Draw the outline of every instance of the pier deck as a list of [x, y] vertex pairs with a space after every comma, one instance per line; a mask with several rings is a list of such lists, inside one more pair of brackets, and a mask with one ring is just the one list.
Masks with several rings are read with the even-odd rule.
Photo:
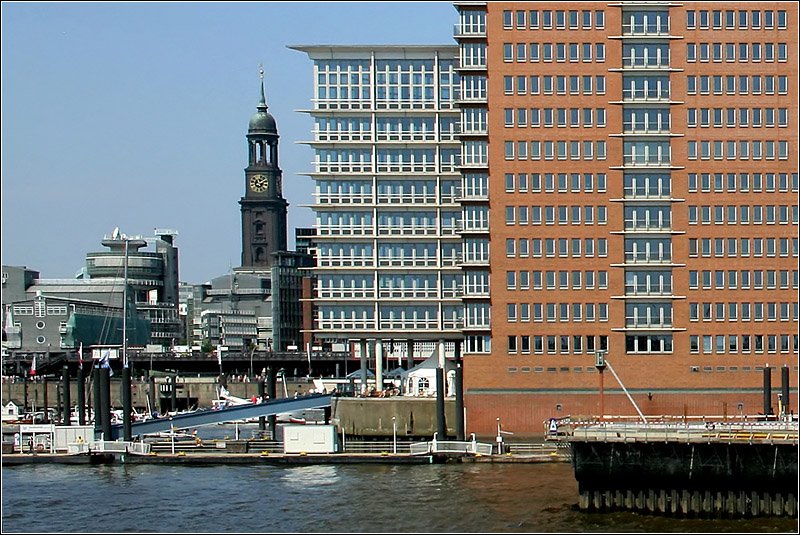
[[698, 423], [663, 421], [643, 423], [593, 421], [583, 423], [565, 419], [549, 425], [550, 440], [569, 443], [580, 496], [579, 505], [583, 510], [610, 510], [621, 509], [681, 515], [780, 516], [797, 517], [798, 445], [798, 424], [796, 420], [750, 422], [732, 421]]

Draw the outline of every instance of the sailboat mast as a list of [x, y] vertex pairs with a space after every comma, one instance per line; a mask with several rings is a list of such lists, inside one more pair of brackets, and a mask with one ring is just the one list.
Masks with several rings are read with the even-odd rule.
[[124, 274], [123, 297], [123, 338], [122, 343], [123, 365], [124, 368], [128, 368], [127, 349], [127, 307], [128, 301], [127, 297], [128, 281], [128, 246], [129, 242], [126, 236], [124, 238], [125, 242], [124, 257]]

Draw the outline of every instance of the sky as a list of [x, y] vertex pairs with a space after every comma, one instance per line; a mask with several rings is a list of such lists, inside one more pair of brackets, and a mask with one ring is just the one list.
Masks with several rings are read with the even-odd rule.
[[288, 244], [294, 249], [294, 228], [314, 226], [313, 212], [301, 206], [313, 203], [313, 180], [303, 174], [312, 171], [313, 150], [300, 142], [311, 140], [312, 118], [297, 110], [310, 109], [313, 89], [312, 62], [304, 52], [287, 49], [291, 45], [336, 44], [455, 44], [451, 34], [458, 15], [451, 2], [51, 2], [1, 2], [1, 137], [2, 265], [26, 266], [47, 279], [73, 278], [85, 264], [86, 253], [107, 250], [99, 243], [117, 227], [126, 235], [152, 237], [156, 228], [176, 229], [181, 281], [198, 285], [241, 265], [241, 214], [238, 200], [244, 195], [248, 124], [260, 97], [259, 64], [264, 68], [267, 103], [278, 124], [284, 195], [289, 203]]

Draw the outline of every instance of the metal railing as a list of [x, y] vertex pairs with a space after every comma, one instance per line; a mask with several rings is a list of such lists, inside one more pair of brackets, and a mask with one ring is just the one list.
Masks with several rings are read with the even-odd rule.
[[484, 455], [491, 455], [493, 451], [493, 444], [479, 443], [475, 440], [474, 433], [471, 441], [445, 441], [437, 440], [435, 433], [433, 440], [428, 442], [420, 442], [409, 444], [410, 455], [423, 455], [445, 453], [461, 454]]
[[151, 450], [151, 444], [140, 442], [106, 441], [101, 440], [89, 443], [71, 443], [67, 445], [68, 454], [99, 453], [127, 454], [144, 455], [148, 455]]
[[721, 421], [715, 418], [690, 418], [682, 421], [671, 418], [645, 424], [620, 421], [583, 421], [567, 419], [555, 420], [555, 426], [548, 429], [547, 439], [569, 442], [660, 442], [705, 443], [713, 442], [738, 443], [798, 444], [798, 420], [788, 421]]
[[[431, 451], [431, 442], [411, 442], [405, 439], [399, 439], [395, 442], [388, 440], [359, 440], [347, 439], [341, 442], [339, 453], [354, 454], [377, 454], [394, 453], [402, 455], [427, 455], [431, 453], [456, 453], [492, 455], [494, 444], [476, 443], [476, 447], [472, 448], [473, 441], [437, 441], [437, 451]], [[558, 455], [563, 457], [570, 452], [568, 443], [512, 442], [505, 444], [505, 452], [513, 455], [532, 456]], [[203, 453], [207, 454], [226, 453], [229, 440], [213, 439], [199, 442], [183, 440], [174, 442], [174, 453]], [[246, 452], [251, 453], [280, 454], [284, 452], [282, 441], [255, 438], [246, 441]], [[173, 451], [173, 446], [168, 439], [148, 443], [151, 452], [162, 453], [169, 453]], [[69, 446], [81, 446], [79, 443]], [[70, 453], [78, 453], [70, 449]]]

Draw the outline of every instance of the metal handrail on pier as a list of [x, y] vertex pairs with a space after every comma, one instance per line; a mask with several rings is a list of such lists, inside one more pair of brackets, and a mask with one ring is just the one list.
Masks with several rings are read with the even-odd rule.
[[410, 455], [447, 454], [486, 455], [491, 455], [493, 451], [493, 444], [479, 443], [474, 440], [474, 434], [472, 441], [445, 441], [437, 440], [435, 433], [433, 440], [428, 442], [419, 442], [409, 444]]
[[555, 433], [551, 428], [547, 439], [569, 442], [658, 442], [707, 443], [711, 442], [736, 443], [798, 444], [798, 421], [776, 421], [748, 422], [744, 421], [724, 422], [715, 421], [699, 422], [687, 422], [667, 421], [646, 423], [602, 422], [557, 422]]
[[68, 454], [75, 454], [108, 453], [115, 454], [123, 454], [148, 455], [151, 451], [151, 447], [150, 443], [136, 442], [110, 441], [99, 440], [89, 443], [72, 443], [68, 444]]

